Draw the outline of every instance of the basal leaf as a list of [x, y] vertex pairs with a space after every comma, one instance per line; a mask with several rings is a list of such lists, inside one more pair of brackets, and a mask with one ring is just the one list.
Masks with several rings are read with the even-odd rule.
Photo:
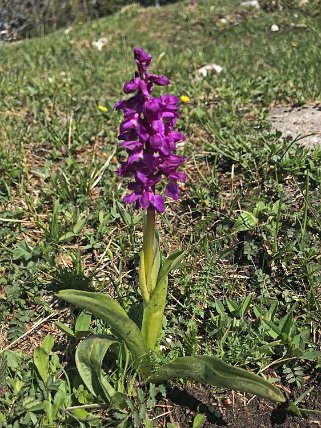
[[253, 214], [253, 213], [247, 211], [243, 211], [240, 215], [236, 220], [233, 226], [233, 231], [236, 232], [246, 231], [252, 229], [257, 225], [258, 221], [258, 220]]
[[63, 290], [57, 293], [57, 297], [86, 310], [97, 317], [102, 319], [109, 324], [116, 337], [124, 341], [132, 356], [134, 364], [138, 367], [143, 361], [142, 370], [147, 370], [148, 360], [148, 355], [149, 351], [144, 341], [140, 331], [136, 324], [131, 320], [129, 318], [124, 310], [115, 300], [104, 294], [70, 289], [71, 290]]
[[116, 391], [107, 380], [102, 371], [102, 363], [106, 353], [112, 344], [119, 343], [105, 336], [91, 336], [80, 343], [77, 348], [76, 353], [76, 364], [79, 374], [89, 391], [96, 397], [106, 398], [109, 401]]
[[258, 395], [274, 401], [281, 402], [285, 401], [283, 394], [273, 385], [261, 377], [253, 373], [247, 371], [243, 369], [232, 366], [215, 357], [209, 356], [192, 356], [190, 357], [179, 357], [172, 362], [161, 367], [151, 376], [151, 382], [158, 382], [180, 378], [206, 384], [214, 385], [219, 387], [231, 389]]

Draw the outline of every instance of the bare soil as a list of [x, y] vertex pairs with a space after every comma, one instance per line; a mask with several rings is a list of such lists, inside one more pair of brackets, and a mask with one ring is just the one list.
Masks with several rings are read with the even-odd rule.
[[272, 129], [281, 131], [284, 137], [289, 139], [293, 139], [300, 135], [307, 137], [299, 141], [302, 144], [312, 149], [316, 145], [321, 143], [321, 104], [313, 104], [315, 105], [291, 106], [278, 106], [271, 109], [269, 114], [272, 125]]
[[[171, 415], [171, 422], [180, 428], [189, 428], [193, 426], [193, 421], [197, 413], [202, 413], [206, 415], [206, 421], [202, 428], [217, 427], [242, 428], [306, 428], [321, 427], [321, 377], [304, 386], [301, 390], [294, 391], [288, 403], [280, 404], [243, 394], [230, 392], [219, 394], [213, 392], [213, 388], [208, 386], [196, 385], [181, 387], [176, 387], [168, 392], [168, 404]], [[288, 404], [313, 385], [314, 388], [309, 396], [299, 406], [306, 409], [314, 410], [318, 410], [320, 414], [302, 414], [302, 417], [295, 416], [288, 408]]]

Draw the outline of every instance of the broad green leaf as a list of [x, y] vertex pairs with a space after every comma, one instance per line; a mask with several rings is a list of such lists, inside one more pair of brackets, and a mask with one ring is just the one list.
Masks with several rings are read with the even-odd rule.
[[163, 316], [166, 303], [168, 282], [168, 278], [165, 276], [163, 276], [161, 281], [157, 285], [152, 294], [148, 303], [144, 306], [142, 323], [141, 332], [146, 344], [147, 344], [150, 349], [155, 349], [161, 333], [163, 321]]
[[247, 231], [254, 228], [257, 225], [258, 221], [257, 217], [256, 217], [250, 212], [246, 211], [242, 211], [240, 215], [236, 220], [233, 226], [233, 231], [236, 232]]
[[76, 353], [76, 364], [79, 374], [89, 391], [96, 397], [106, 398], [109, 401], [116, 391], [107, 380], [102, 371], [102, 364], [106, 353], [111, 346], [118, 342], [109, 338], [106, 336], [100, 336], [92, 336], [82, 341], [77, 348]]
[[29, 261], [33, 256], [33, 248], [25, 241], [21, 241], [23, 242], [18, 243], [14, 249], [12, 250], [13, 256], [13, 260], [19, 260], [24, 259], [25, 261]]
[[40, 346], [35, 349], [33, 357], [33, 360], [36, 367], [40, 376], [45, 384], [46, 384], [47, 381], [49, 376], [48, 370], [49, 360], [49, 354]]
[[153, 382], [159, 382], [167, 380], [183, 378], [183, 379], [192, 381], [240, 391], [258, 395], [271, 400], [281, 402], [286, 401], [283, 395], [277, 388], [261, 377], [243, 369], [232, 366], [215, 357], [209, 356], [193, 356], [189, 357], [180, 357], [158, 369], [149, 379]]
[[104, 294], [69, 289], [71, 290], [63, 290], [57, 293], [57, 297], [62, 299], [81, 308], [85, 309], [93, 314], [97, 317], [102, 319], [109, 324], [116, 337], [124, 341], [132, 356], [134, 364], [138, 367], [143, 360], [141, 368], [144, 371], [148, 371], [149, 350], [144, 341], [140, 331], [136, 324], [131, 320], [129, 318], [124, 310], [115, 300]]
[[51, 354], [50, 353], [54, 345], [54, 340], [52, 336], [51, 335], [47, 335], [44, 339], [42, 343], [41, 342], [41, 347], [45, 350], [47, 354]]
[[160, 270], [158, 275], [157, 284], [150, 296], [148, 303], [144, 305], [144, 308], [142, 324], [142, 335], [149, 348], [155, 349], [160, 336], [163, 322], [163, 316], [167, 298], [168, 276], [169, 272], [177, 266], [182, 259], [184, 254], [183, 251], [178, 251], [168, 256]]
[[197, 414], [194, 419], [192, 428], [202, 428], [206, 420], [206, 418], [205, 414]]
[[8, 368], [10, 368], [13, 372], [17, 371], [21, 364], [22, 354], [18, 352], [10, 350], [6, 350], [8, 351], [5, 351], [6, 364]]
[[82, 311], [77, 318], [75, 325], [75, 332], [84, 332], [88, 331], [89, 328], [91, 323], [91, 314], [85, 311]]

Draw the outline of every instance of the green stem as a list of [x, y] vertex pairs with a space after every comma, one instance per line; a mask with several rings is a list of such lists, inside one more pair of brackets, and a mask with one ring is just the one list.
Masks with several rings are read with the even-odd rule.
[[155, 209], [148, 209], [147, 211], [146, 224], [144, 232], [143, 248], [145, 264], [145, 272], [146, 284], [148, 280], [148, 275], [151, 269], [153, 263], [154, 253], [155, 228]]

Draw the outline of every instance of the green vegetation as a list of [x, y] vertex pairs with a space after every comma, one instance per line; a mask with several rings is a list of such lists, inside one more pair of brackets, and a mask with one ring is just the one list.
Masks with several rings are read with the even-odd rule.
[[[230, 363], [259, 372], [287, 388], [307, 390], [311, 385], [303, 379], [308, 374], [313, 379], [320, 368], [321, 354], [318, 346], [320, 317], [321, 149], [311, 151], [271, 130], [267, 115], [270, 104], [300, 104], [321, 100], [321, 82], [318, 68], [321, 26], [320, 1], [310, 1], [308, 5], [271, 13], [254, 9], [240, 9], [238, 1], [199, 0], [197, 8], [175, 4], [157, 9], [131, 6], [111, 17], [75, 26], [67, 34], [62, 30], [40, 39], [1, 45], [0, 80], [0, 318], [1, 322], [0, 399], [0, 427], [93, 426], [152, 426], [150, 421], [162, 412], [154, 405], [166, 395], [165, 386], [143, 385], [133, 367], [129, 367], [123, 353], [113, 366], [108, 355], [104, 369], [110, 383], [116, 391], [127, 396], [126, 404], [115, 401], [106, 405], [86, 389], [76, 374], [74, 352], [79, 341], [89, 333], [110, 334], [107, 324], [55, 300], [53, 293], [68, 288], [106, 292], [115, 297], [127, 312], [140, 303], [137, 299], [137, 255], [141, 245], [141, 215], [121, 203], [125, 188], [115, 173], [117, 166], [115, 153], [120, 115], [111, 108], [120, 96], [123, 82], [132, 73], [132, 47], [141, 46], [153, 54], [157, 72], [168, 75], [174, 84], [170, 92], [189, 96], [191, 102], [184, 104], [180, 127], [189, 138], [180, 150], [189, 157], [187, 171], [188, 178], [182, 202], [170, 204], [159, 225], [163, 254], [180, 248], [186, 251], [180, 275], [172, 275], [169, 285], [170, 304], [164, 320], [162, 345], [165, 359], [198, 354], [217, 355]], [[223, 72], [195, 80], [197, 69], [212, 62], [223, 66]], [[90, 43], [104, 36], [108, 43], [99, 51]], [[272, 23], [279, 26], [279, 32], [270, 32]]]

